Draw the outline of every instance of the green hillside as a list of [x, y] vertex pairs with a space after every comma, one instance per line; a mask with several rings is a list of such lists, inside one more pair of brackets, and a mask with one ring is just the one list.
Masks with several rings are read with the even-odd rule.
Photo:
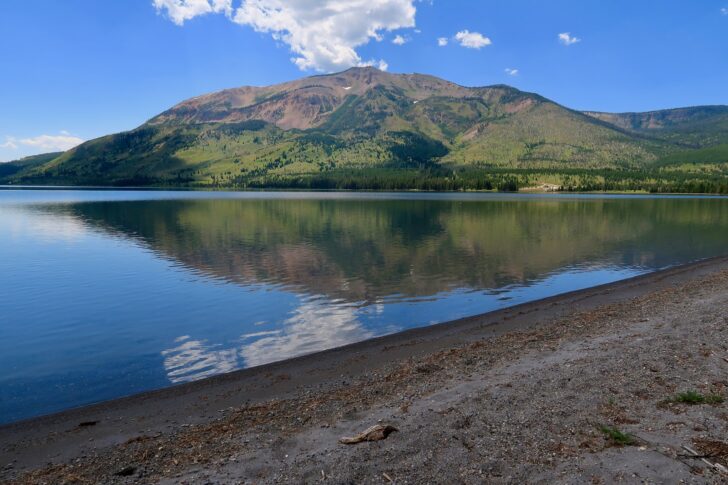
[[18, 160], [5, 163], [0, 163], [0, 180], [10, 180], [18, 174], [25, 171], [26, 172], [43, 165], [62, 155], [62, 152], [53, 152], [55, 153], [50, 153], [26, 157]]
[[283, 187], [361, 189], [512, 190], [546, 186], [565, 190], [728, 191], [723, 144], [728, 143], [728, 107], [702, 107], [641, 114], [583, 113], [571, 110], [538, 95], [501, 85], [471, 89], [430, 76], [389, 74], [372, 68], [355, 68], [341, 73], [307, 78], [270, 87], [243, 87], [197, 97], [175, 106], [134, 130], [93, 140], [58, 156], [49, 156], [36, 163], [15, 163], [0, 174], [0, 183], [142, 186], [244, 187]]

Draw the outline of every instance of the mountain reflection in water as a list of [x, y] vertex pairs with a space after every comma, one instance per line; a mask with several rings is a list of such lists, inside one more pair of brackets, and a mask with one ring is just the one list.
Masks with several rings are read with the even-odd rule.
[[180, 200], [84, 203], [71, 206], [68, 211], [90, 225], [142, 241], [162, 257], [171, 258], [195, 271], [242, 285], [267, 283], [310, 294], [322, 294], [352, 302], [368, 302], [396, 295], [403, 298], [430, 296], [455, 288], [492, 288], [539, 279], [562, 267], [601, 263], [619, 266], [662, 267], [684, 258], [719, 253], [725, 245], [725, 234], [717, 229], [728, 225], [728, 205], [724, 199], [609, 198], [579, 199], [515, 199], [503, 200]]

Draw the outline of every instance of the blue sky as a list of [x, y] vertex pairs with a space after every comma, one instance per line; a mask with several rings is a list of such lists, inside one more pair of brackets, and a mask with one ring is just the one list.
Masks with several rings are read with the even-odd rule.
[[357, 64], [387, 65], [389, 72], [426, 72], [465, 85], [510, 84], [518, 88], [539, 93], [571, 108], [609, 111], [637, 111], [702, 104], [728, 104], [728, 0], [432, 0], [3, 0], [0, 4], [0, 161], [67, 147], [84, 140], [132, 128], [183, 99], [228, 87], [271, 84], [323, 71], [339, 70]]

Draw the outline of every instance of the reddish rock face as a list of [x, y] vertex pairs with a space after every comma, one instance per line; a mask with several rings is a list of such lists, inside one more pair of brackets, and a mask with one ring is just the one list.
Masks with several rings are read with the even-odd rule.
[[[375, 87], [392, 89], [403, 93], [415, 103], [434, 96], [458, 98], [493, 98], [504, 94], [509, 89], [505, 87], [481, 88], [468, 88], [430, 76], [417, 74], [390, 74], [371, 67], [355, 68], [337, 74], [316, 76], [268, 87], [245, 87], [230, 89], [197, 97], [183, 102], [151, 120], [150, 124], [180, 123], [239, 122], [255, 119], [273, 123], [284, 129], [309, 129], [323, 124], [332, 112], [341, 107], [349, 96], [362, 96]], [[516, 103], [512, 109], [518, 111], [524, 105]]]

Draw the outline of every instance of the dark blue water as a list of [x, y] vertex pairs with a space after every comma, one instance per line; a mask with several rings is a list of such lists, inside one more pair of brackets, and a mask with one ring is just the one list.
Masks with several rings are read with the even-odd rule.
[[206, 192], [34, 190], [0, 190], [0, 423], [7, 422], [275, 361], [414, 327], [433, 324], [728, 252], [728, 198], [555, 196], [444, 194], [238, 193]]

